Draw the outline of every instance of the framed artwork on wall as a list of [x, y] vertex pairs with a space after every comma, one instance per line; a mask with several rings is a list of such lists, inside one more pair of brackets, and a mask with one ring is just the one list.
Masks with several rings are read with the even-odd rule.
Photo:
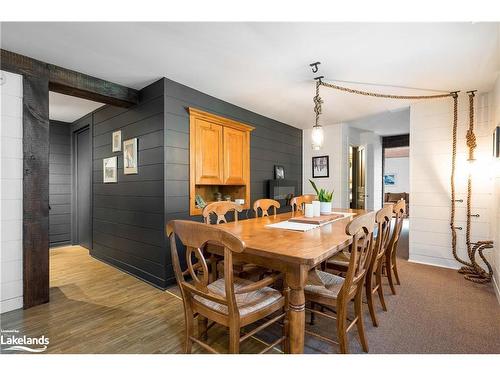
[[121, 151], [121, 141], [122, 143], [121, 137], [121, 130], [119, 130], [112, 133], [112, 152], [117, 152]]
[[123, 154], [124, 174], [138, 174], [138, 161], [137, 142], [137, 138], [133, 138], [123, 142]]
[[384, 178], [383, 178], [385, 187], [386, 186], [395, 186], [397, 181], [397, 175], [393, 173], [388, 173], [390, 174], [384, 174]]
[[285, 175], [284, 166], [279, 165], [275, 165], [274, 168], [274, 175], [275, 179], [284, 179], [285, 177]]
[[329, 157], [330, 156], [326, 155], [324, 156], [312, 157], [312, 177], [315, 178], [324, 178], [329, 177]]
[[103, 159], [103, 182], [106, 183], [116, 183], [117, 181], [117, 157], [115, 156], [113, 157]]

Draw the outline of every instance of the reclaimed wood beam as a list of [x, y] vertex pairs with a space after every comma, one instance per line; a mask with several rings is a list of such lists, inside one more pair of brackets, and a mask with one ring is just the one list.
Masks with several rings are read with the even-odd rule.
[[83, 74], [66, 69], [2, 49], [0, 49], [0, 69], [23, 76], [23, 307], [26, 309], [49, 301], [49, 143], [49, 89], [58, 92], [117, 106], [130, 107], [138, 102], [138, 91]]
[[139, 96], [138, 91], [130, 88], [74, 71], [62, 68], [48, 63], [49, 75], [49, 87], [50, 91], [103, 103], [121, 107], [130, 107], [137, 104]]
[[3, 70], [9, 71], [20, 74], [39, 75], [48, 70], [49, 90], [52, 91], [85, 99], [121, 107], [130, 107], [137, 104], [139, 99], [139, 94], [137, 90], [68, 69], [36, 60], [29, 57], [1, 49], [0, 64]]
[[23, 307], [26, 309], [49, 301], [49, 184], [49, 76], [48, 69], [45, 63], [20, 55], [1, 50], [0, 61], [1, 70], [23, 75], [23, 105], [22, 109], [23, 123]]

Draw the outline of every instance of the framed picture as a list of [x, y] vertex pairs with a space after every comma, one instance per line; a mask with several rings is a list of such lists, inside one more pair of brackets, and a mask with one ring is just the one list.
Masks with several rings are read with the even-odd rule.
[[121, 130], [120, 130], [112, 133], [112, 152], [116, 152], [121, 151], [121, 141], [122, 143], [121, 136]]
[[384, 174], [384, 179], [383, 177], [384, 183], [384, 185], [388, 186], [392, 186], [396, 185], [397, 177], [397, 175], [393, 173], [389, 174]]
[[274, 173], [275, 179], [284, 179], [285, 177], [285, 175], [284, 166], [279, 165], [275, 165], [274, 168]]
[[324, 178], [329, 177], [329, 156], [325, 155], [325, 156], [312, 157], [312, 177], [315, 178]]
[[117, 181], [117, 156], [112, 157], [103, 159], [103, 182], [106, 183], [116, 183]]
[[138, 161], [137, 142], [137, 138], [133, 138], [123, 142], [123, 156], [124, 174], [138, 174]]

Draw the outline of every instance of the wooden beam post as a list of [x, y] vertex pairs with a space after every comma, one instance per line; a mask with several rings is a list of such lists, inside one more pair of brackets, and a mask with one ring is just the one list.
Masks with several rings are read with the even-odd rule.
[[138, 103], [138, 91], [133, 89], [80, 73], [50, 64], [48, 64], [49, 74], [49, 89], [54, 92], [112, 105], [122, 107], [130, 107]]
[[49, 301], [49, 90], [117, 106], [130, 107], [138, 102], [138, 91], [93, 77], [49, 64], [5, 50], [0, 49], [0, 69], [23, 76], [23, 305], [25, 309]]
[[2, 50], [0, 64], [0, 69], [23, 75], [23, 307], [27, 308], [44, 303], [49, 301], [49, 208], [49, 76], [46, 64], [17, 54], [9, 55]]
[[43, 62], [5, 50], [1, 49], [1, 64], [4, 70], [23, 72], [32, 70], [34, 66], [44, 71], [48, 71], [48, 78], [50, 91], [56, 92], [98, 102], [121, 107], [130, 107], [137, 104], [139, 100], [139, 94], [137, 90], [133, 89], [65, 68]]

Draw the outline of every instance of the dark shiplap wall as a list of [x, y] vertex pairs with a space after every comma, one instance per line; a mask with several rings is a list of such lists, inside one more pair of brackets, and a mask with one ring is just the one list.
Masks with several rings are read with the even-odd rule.
[[[212, 113], [237, 120], [255, 127], [251, 135], [251, 202], [267, 196], [267, 180], [274, 178], [274, 164], [285, 166], [286, 179], [297, 180], [300, 190], [302, 183], [302, 131], [298, 129], [228, 103], [165, 78], [165, 112], [166, 120], [165, 143], [165, 187], [166, 191], [165, 212], [166, 222], [173, 219], [182, 219], [201, 220], [201, 217], [189, 217], [189, 122], [188, 107], [194, 107]], [[167, 278], [173, 277], [171, 267], [169, 265]], [[170, 264], [170, 258], [166, 261]]]
[[49, 125], [49, 203], [51, 208], [49, 212], [49, 238], [50, 246], [69, 244], [71, 240], [71, 124], [63, 122], [50, 120]]
[[[164, 225], [164, 83], [162, 79], [140, 91], [140, 104], [128, 109], [105, 106], [93, 112], [93, 247], [91, 254], [95, 257], [118, 267], [160, 287], [166, 286], [165, 273], [166, 259]], [[112, 131], [122, 130], [122, 140], [138, 137], [138, 175], [123, 175], [123, 152], [112, 152]], [[118, 155], [118, 183], [110, 184], [103, 184], [102, 159]]]
[[[164, 287], [175, 282], [171, 266], [169, 247], [164, 230], [166, 222], [172, 219], [202, 220], [201, 218], [189, 216], [189, 119], [187, 108], [194, 107], [249, 124], [256, 128], [251, 134], [251, 201], [267, 196], [267, 180], [274, 178], [274, 164], [285, 165], [286, 178], [297, 180], [300, 189], [302, 177], [302, 131], [233, 105], [167, 79], [162, 79], [141, 90], [140, 104], [128, 109], [105, 106], [92, 113], [93, 131], [93, 248], [90, 253], [96, 257], [160, 287]], [[139, 173], [135, 175], [123, 175], [122, 151], [114, 154], [111, 150], [112, 131], [122, 129], [122, 140], [138, 137], [139, 159]], [[118, 155], [118, 184], [102, 184], [102, 158]]]

